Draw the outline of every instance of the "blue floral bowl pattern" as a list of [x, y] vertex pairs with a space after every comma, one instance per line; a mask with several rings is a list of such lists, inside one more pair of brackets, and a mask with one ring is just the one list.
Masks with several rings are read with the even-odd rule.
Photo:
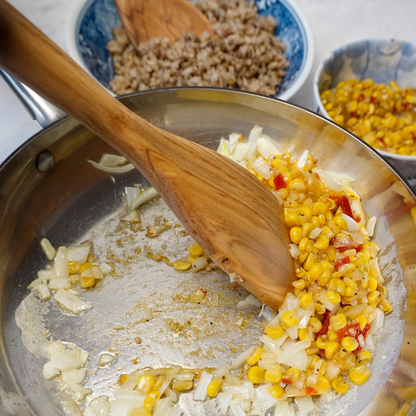
[[[335, 88], [340, 81], [351, 79], [360, 79], [371, 78], [374, 82], [387, 84], [391, 81], [396, 81], [401, 88], [411, 87], [416, 88], [416, 46], [407, 42], [391, 39], [368, 39], [345, 45], [334, 51], [320, 64], [315, 74], [313, 88], [313, 110], [330, 119], [320, 99], [320, 94], [326, 89]], [[416, 157], [393, 154], [378, 150], [385, 157], [406, 176], [414, 174]], [[402, 165], [395, 165], [399, 160]]]
[[[114, 71], [111, 59], [105, 45], [112, 39], [111, 31], [113, 27], [122, 25], [113, 0], [80, 0], [72, 10], [67, 26], [67, 41], [70, 55], [106, 88], [114, 75]], [[255, 0], [261, 15], [273, 15], [278, 24], [275, 34], [287, 45], [286, 53], [291, 65], [287, 68], [287, 73], [283, 80], [277, 97], [287, 100], [297, 91], [306, 79], [311, 69], [313, 58], [313, 41], [309, 27], [301, 12], [287, 0]]]

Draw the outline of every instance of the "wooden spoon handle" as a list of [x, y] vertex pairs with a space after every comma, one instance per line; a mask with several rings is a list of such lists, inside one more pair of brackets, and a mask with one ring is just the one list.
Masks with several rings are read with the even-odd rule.
[[51, 102], [78, 120], [112, 145], [121, 153], [127, 156], [156, 189], [192, 236], [205, 250], [208, 255], [227, 273], [236, 273], [244, 278], [242, 285], [261, 300], [273, 308], [277, 308], [290, 288], [294, 275], [293, 261], [288, 252], [288, 234], [283, 224], [282, 208], [264, 185], [250, 173], [234, 162], [206, 148], [157, 128], [134, 114], [110, 95], [49, 39], [9, 4], [3, 0], [0, 4], [0, 66], [25, 83]]

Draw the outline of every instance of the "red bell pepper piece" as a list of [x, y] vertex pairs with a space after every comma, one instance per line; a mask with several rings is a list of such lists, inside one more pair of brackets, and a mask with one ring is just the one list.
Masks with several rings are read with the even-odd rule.
[[285, 384], [290, 384], [288, 385], [292, 384], [292, 381], [288, 378], [284, 378], [286, 377], [282, 378], [281, 382]]
[[308, 395], [317, 395], [318, 393], [318, 392], [315, 388], [308, 386], [307, 386], [305, 390], [307, 396]]
[[350, 263], [350, 256], [347, 256], [339, 260], [334, 263], [334, 270], [337, 271], [343, 265]]
[[331, 196], [331, 200], [332, 198], [341, 208], [344, 214], [345, 214], [351, 217], [352, 218], [354, 218], [353, 215], [349, 201], [346, 195], [341, 195], [343, 196]]
[[[356, 323], [356, 324], [348, 326], [339, 330], [337, 334], [338, 336], [338, 341], [341, 343], [343, 339], [344, 338], [348, 336], [355, 338], [358, 342], [359, 335], [363, 335], [364, 339], [365, 339], [368, 333], [371, 328], [371, 324], [366, 324], [366, 325], [362, 331], [359, 328], [359, 323]], [[355, 353], [359, 353], [357, 352], [361, 351], [361, 346], [359, 345], [356, 350], [352, 351]]]
[[287, 185], [284, 179], [282, 174], [280, 172], [273, 180], [274, 184], [276, 188], [276, 190], [278, 190], [282, 188], [286, 188], [287, 186]]
[[316, 336], [318, 336], [322, 334], [327, 334], [329, 326], [330, 321], [329, 314], [330, 316], [330, 311], [326, 311], [323, 315], [322, 328], [316, 334]]

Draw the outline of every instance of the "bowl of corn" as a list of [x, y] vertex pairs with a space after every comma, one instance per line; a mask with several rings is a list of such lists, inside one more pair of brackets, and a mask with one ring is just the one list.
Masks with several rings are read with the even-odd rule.
[[409, 43], [392, 39], [372, 39], [359, 41], [345, 45], [332, 52], [319, 66], [315, 75], [313, 89], [313, 110], [329, 118], [356, 135], [379, 152], [406, 177], [416, 175], [416, 46]]

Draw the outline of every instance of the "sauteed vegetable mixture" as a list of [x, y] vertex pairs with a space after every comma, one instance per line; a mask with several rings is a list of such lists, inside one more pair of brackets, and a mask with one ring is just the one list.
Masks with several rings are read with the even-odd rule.
[[[215, 369], [185, 369], [178, 366], [156, 369], [144, 368], [129, 374], [122, 374], [112, 397], [102, 396], [90, 399], [84, 411], [85, 416], [114, 415], [120, 416], [179, 415], [183, 412], [174, 405], [181, 393], [192, 391], [194, 401], [216, 400], [219, 411], [225, 415], [229, 411], [234, 415], [262, 415], [272, 406], [279, 415], [309, 414], [314, 408], [314, 399], [330, 391], [345, 395], [353, 384], [362, 386], [371, 376], [370, 364], [374, 347], [373, 337], [383, 326], [384, 316], [392, 311], [378, 263], [379, 248], [372, 240], [377, 218], [366, 216], [359, 195], [352, 186], [355, 179], [350, 175], [320, 170], [317, 158], [306, 150], [297, 158], [288, 151], [279, 149], [273, 140], [263, 135], [262, 127], [254, 126], [246, 141], [242, 135], [234, 133], [221, 140], [218, 151], [245, 167], [267, 186], [284, 208], [284, 216], [291, 242], [289, 249], [295, 263], [297, 279], [293, 283], [293, 293], [288, 293], [277, 315], [250, 295], [245, 303], [262, 308], [260, 312], [267, 322], [258, 344], [251, 347], [222, 367]], [[50, 300], [52, 291], [59, 305], [73, 313], [82, 313], [94, 307], [82, 299], [81, 294], [74, 287], [89, 288], [113, 270], [114, 265], [106, 262], [96, 263], [89, 242], [73, 247], [60, 247], [56, 252], [47, 240], [43, 240], [42, 246], [49, 259], [54, 260], [54, 267], [40, 272], [39, 277], [29, 286], [44, 300]], [[86, 375], [85, 364], [89, 354], [71, 344], [55, 341], [48, 346], [50, 361], [44, 366], [44, 375], [47, 379], [60, 377], [62, 384], [72, 392], [77, 400], [82, 400], [93, 391], [83, 386]], [[184, 271], [190, 268], [210, 270], [211, 266], [199, 245], [192, 244], [187, 259], [170, 263], [176, 270]], [[138, 195], [129, 194], [130, 208], [153, 197], [155, 191], [138, 191]], [[202, 289], [190, 295], [197, 302], [204, 302], [207, 292]], [[123, 220], [134, 221], [134, 214], [130, 213]]]

